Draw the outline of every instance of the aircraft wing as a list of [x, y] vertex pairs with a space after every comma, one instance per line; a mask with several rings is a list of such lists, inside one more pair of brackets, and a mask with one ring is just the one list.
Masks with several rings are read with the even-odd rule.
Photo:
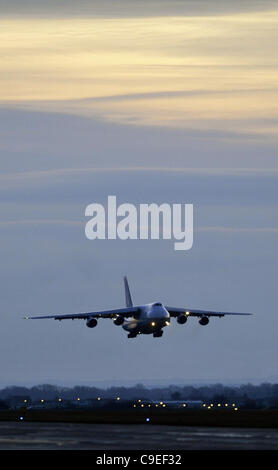
[[105, 318], [115, 318], [118, 314], [125, 318], [132, 317], [134, 314], [139, 312], [139, 308], [135, 307], [128, 307], [124, 308], [109, 310], [83, 313], [67, 314], [57, 314], [42, 316], [26, 316], [25, 319], [47, 319], [52, 318], [56, 320], [74, 319]]
[[181, 308], [177, 307], [165, 306], [165, 307], [170, 314], [171, 317], [176, 317], [180, 315], [180, 314], [184, 314], [188, 316], [200, 317], [205, 316], [210, 317], [214, 316], [215, 317], [222, 317], [226, 315], [252, 315], [252, 313], [248, 313], [228, 312], [219, 312], [215, 311], [199, 310], [187, 308]]

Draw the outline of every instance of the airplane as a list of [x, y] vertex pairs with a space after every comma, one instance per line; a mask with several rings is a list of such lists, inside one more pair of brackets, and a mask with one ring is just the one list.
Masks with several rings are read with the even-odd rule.
[[90, 328], [96, 327], [100, 318], [108, 318], [113, 319], [114, 324], [121, 327], [128, 332], [127, 338], [134, 338], [141, 334], [152, 334], [155, 338], [163, 336], [163, 328], [170, 325], [170, 320], [173, 316], [179, 324], [185, 324], [189, 317], [198, 317], [200, 325], [208, 325], [210, 317], [223, 317], [226, 315], [253, 315], [250, 313], [221, 312], [212, 311], [198, 310], [185, 307], [176, 307], [166, 306], [161, 302], [156, 302], [148, 304], [134, 306], [132, 300], [127, 278], [125, 275], [124, 281], [126, 308], [84, 313], [68, 314], [59, 314], [43, 316], [38, 316], [32, 317], [26, 316], [25, 319], [44, 319], [53, 318], [58, 321], [69, 319], [81, 319], [86, 320], [86, 326]]

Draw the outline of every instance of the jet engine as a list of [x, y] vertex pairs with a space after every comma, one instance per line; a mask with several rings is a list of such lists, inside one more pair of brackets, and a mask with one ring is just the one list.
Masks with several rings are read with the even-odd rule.
[[209, 318], [205, 316], [203, 317], [199, 320], [199, 323], [202, 325], [207, 325], [209, 322]]
[[124, 317], [119, 315], [120, 316], [117, 316], [114, 320], [114, 324], [118, 326], [122, 325], [124, 321]]
[[184, 314], [180, 314], [177, 318], [177, 322], [180, 324], [182, 324], [186, 323], [187, 319], [187, 318]]
[[86, 326], [90, 328], [92, 328], [96, 327], [98, 322], [97, 323], [97, 319], [93, 318], [89, 318], [86, 323]]

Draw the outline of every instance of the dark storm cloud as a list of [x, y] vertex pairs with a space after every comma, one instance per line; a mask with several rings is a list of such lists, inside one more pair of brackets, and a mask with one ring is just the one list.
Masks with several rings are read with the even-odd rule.
[[50, 0], [46, 1], [42, 0], [0, 0], [1, 15], [27, 16], [64, 17], [78, 17], [96, 16], [103, 17], [130, 17], [165, 16], [190, 16], [199, 15], [206, 16], [245, 11], [258, 11], [270, 9], [277, 3], [272, 0], [259, 1], [249, 0], [227, 0], [223, 1], [211, 0], [150, 0], [146, 1], [128, 0], [105, 0], [101, 1], [95, 0], [81, 0], [77, 2], [72, 0]]

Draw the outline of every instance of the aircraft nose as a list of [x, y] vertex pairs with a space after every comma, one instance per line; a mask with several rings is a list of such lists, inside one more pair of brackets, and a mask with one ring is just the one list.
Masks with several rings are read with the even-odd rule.
[[168, 311], [162, 306], [154, 309], [152, 309], [152, 318], [162, 319], [166, 319], [170, 318], [170, 315]]
[[164, 306], [163, 308], [164, 318], [169, 318], [170, 320], [170, 314]]

